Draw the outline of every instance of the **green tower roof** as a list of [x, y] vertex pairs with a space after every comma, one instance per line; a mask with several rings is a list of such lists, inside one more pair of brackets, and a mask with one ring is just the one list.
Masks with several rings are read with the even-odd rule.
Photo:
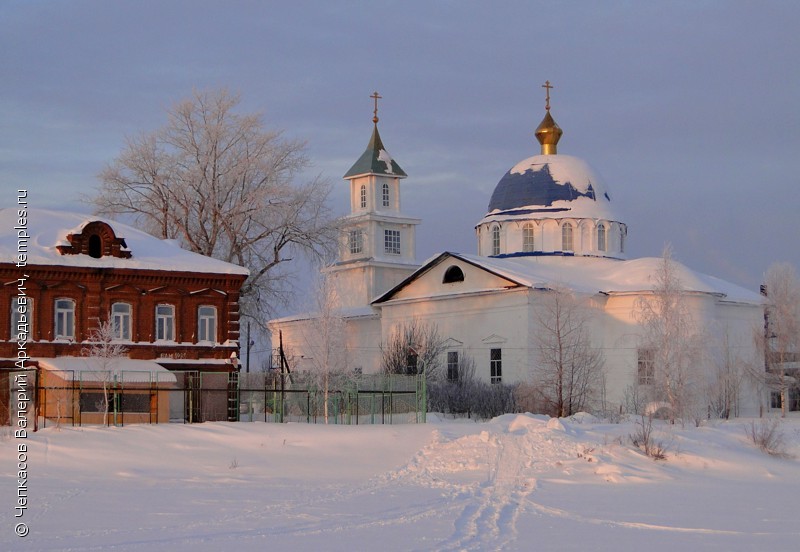
[[366, 174], [388, 175], [403, 178], [408, 176], [391, 157], [385, 149], [382, 142], [377, 127], [376, 123], [371, 138], [365, 151], [344, 176], [343, 178], [347, 179]]

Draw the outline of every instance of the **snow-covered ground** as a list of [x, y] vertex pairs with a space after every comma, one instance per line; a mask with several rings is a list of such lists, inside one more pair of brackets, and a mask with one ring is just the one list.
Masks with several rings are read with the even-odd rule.
[[[659, 426], [657, 438], [666, 444], [668, 459], [656, 462], [632, 447], [628, 436], [636, 431], [634, 423], [602, 423], [587, 416], [563, 420], [527, 415], [506, 415], [486, 423], [435, 421], [421, 425], [370, 426], [240, 423], [47, 429], [27, 437], [29, 502], [23, 518], [15, 519], [18, 439], [5, 435], [0, 442], [0, 520], [0, 550], [102, 550], [191, 552], [232, 550], [339, 551], [462, 550], [753, 550], [788, 551], [800, 548], [800, 420], [786, 420], [780, 426], [790, 458], [769, 456], [755, 447], [745, 433], [751, 420], [722, 421], [703, 428]], [[14, 536], [14, 525], [22, 519], [31, 530], [25, 539]]]

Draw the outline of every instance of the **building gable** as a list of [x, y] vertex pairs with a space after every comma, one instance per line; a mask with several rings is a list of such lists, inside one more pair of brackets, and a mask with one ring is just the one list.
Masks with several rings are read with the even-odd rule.
[[445, 252], [423, 266], [394, 288], [375, 300], [372, 304], [378, 304], [393, 300], [413, 299], [417, 298], [422, 299], [440, 296], [462, 295], [524, 287], [524, 283], [499, 274], [486, 267], [454, 253]]

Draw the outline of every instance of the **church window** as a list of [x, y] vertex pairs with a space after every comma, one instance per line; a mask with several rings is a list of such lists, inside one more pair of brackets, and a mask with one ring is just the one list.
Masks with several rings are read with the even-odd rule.
[[625, 249], [625, 242], [626, 232], [624, 227], [620, 227], [620, 252], [624, 253]]
[[217, 312], [215, 307], [206, 305], [198, 307], [198, 341], [216, 342], [216, 330]]
[[638, 384], [641, 385], [650, 385], [654, 383], [655, 371], [655, 355], [653, 349], [639, 349], [637, 352], [637, 362]]
[[175, 341], [175, 310], [173, 305], [163, 304], [156, 306], [156, 341]]
[[535, 250], [534, 231], [534, 225], [528, 223], [523, 226], [523, 252], [532, 252]]
[[449, 351], [447, 354], [447, 380], [451, 382], [457, 382], [459, 379], [459, 355], [457, 351]]
[[600, 224], [597, 228], [597, 249], [600, 251], [607, 251], [607, 246], [606, 229], [604, 225]]
[[126, 303], [113, 303], [111, 311], [111, 318], [114, 338], [118, 339], [127, 340], [131, 340], [131, 305]]
[[367, 201], [366, 186], [362, 184], [360, 188], [360, 208], [364, 209], [367, 205]]
[[21, 340], [28, 341], [32, 341], [33, 323], [33, 298], [24, 295], [12, 297], [11, 304], [11, 314], [10, 339], [13, 341]]
[[443, 283], [451, 283], [460, 282], [464, 281], [464, 274], [460, 267], [453, 265], [448, 268], [445, 272], [443, 279]]
[[502, 356], [501, 349], [490, 349], [490, 384], [498, 384], [502, 383]]
[[73, 339], [75, 336], [75, 302], [70, 299], [57, 299], [55, 302], [55, 339]]
[[349, 233], [349, 239], [348, 237], [350, 254], [360, 254], [363, 250], [363, 232], [359, 229], [354, 230], [350, 230]]
[[389, 186], [386, 182], [382, 186], [382, 203], [383, 207], [389, 207], [390, 205], [390, 195]]
[[98, 234], [92, 234], [88, 240], [88, 253], [91, 257], [96, 258], [100, 258], [102, 255], [102, 240]]
[[397, 255], [401, 254], [400, 230], [384, 230], [384, 249], [386, 254]]
[[573, 233], [573, 226], [569, 223], [565, 223], [562, 227], [562, 251], [574, 251]]
[[491, 230], [491, 255], [500, 255], [500, 226], [494, 226]]

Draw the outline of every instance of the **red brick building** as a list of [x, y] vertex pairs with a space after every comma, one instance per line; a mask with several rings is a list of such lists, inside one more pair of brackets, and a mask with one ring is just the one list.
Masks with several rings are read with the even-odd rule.
[[[9, 374], [19, 367], [16, 362], [20, 353], [20, 329], [28, 330], [22, 340], [32, 368], [59, 370], [59, 357], [85, 357], [91, 335], [101, 321], [112, 320], [115, 340], [124, 345], [130, 360], [149, 361], [154, 374], [168, 370], [182, 376], [187, 373], [227, 373], [236, 371], [239, 335], [239, 291], [248, 273], [245, 268], [183, 250], [173, 242], [161, 240], [129, 226], [91, 216], [65, 212], [25, 209], [21, 220], [17, 209], [1, 209], [0, 216], [0, 311], [7, 314], [0, 316], [0, 392], [8, 398], [10, 390]], [[180, 385], [182, 377], [172, 378]]]

